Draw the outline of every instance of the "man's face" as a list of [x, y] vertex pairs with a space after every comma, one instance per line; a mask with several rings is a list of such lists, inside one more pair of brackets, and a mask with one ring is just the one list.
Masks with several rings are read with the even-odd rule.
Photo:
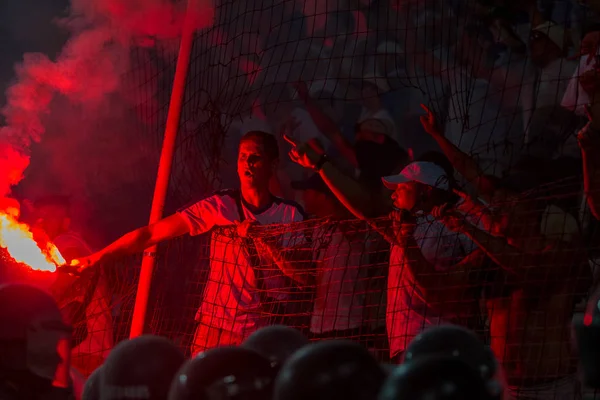
[[52, 239], [64, 232], [68, 229], [69, 219], [68, 213], [65, 207], [50, 205], [52, 206], [45, 206], [39, 207], [36, 211], [36, 216], [35, 227], [44, 231], [49, 238]]
[[63, 321], [55, 316], [41, 316], [31, 323], [33, 324], [27, 332], [27, 363], [30, 370], [38, 376], [51, 381], [56, 380], [59, 370], [61, 366], [68, 368], [70, 363], [70, 349], [71, 331], [67, 329]]
[[544, 34], [538, 31], [532, 31], [530, 35], [530, 55], [532, 60], [534, 64], [539, 65], [543, 65], [544, 61], [548, 59], [550, 55], [560, 52], [560, 50], [557, 45]]
[[371, 142], [379, 144], [383, 144], [386, 136], [385, 133], [382, 133], [386, 128], [384, 124], [378, 120], [371, 119], [361, 123], [356, 127], [355, 134], [355, 142]]
[[419, 189], [418, 185], [414, 182], [409, 182], [405, 183], [402, 183], [398, 185], [392, 195], [393, 205], [398, 209], [410, 211], [414, 209], [417, 205], [418, 200], [419, 196]]
[[242, 186], [257, 187], [267, 187], [275, 169], [276, 161], [270, 160], [266, 153], [262, 144], [255, 140], [245, 140], [240, 143], [238, 155], [238, 174]]

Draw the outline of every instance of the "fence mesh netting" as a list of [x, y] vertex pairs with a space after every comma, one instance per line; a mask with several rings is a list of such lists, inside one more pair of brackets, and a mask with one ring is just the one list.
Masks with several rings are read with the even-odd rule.
[[[249, 130], [269, 130], [277, 136], [281, 155], [276, 194], [312, 207], [308, 192], [291, 190], [289, 182], [305, 179], [311, 174], [287, 158], [290, 145], [283, 140], [282, 131], [302, 142], [317, 138], [348, 178], [359, 182], [375, 175], [361, 190], [382, 191], [378, 178], [396, 171], [406, 159], [389, 160], [387, 151], [369, 159], [354, 141], [364, 134], [382, 133], [405, 149], [409, 158], [436, 163], [456, 178], [453, 186], [481, 198], [482, 202], [448, 196], [453, 212], [438, 215], [429, 208], [403, 228], [386, 216], [390, 210], [379, 208], [371, 220], [355, 220], [331, 194], [325, 193], [316, 201], [331, 214], [297, 223], [261, 225], [246, 238], [239, 238], [232, 219], [223, 218], [205, 233], [160, 244], [153, 281], [147, 331], [172, 338], [189, 354], [208, 347], [238, 343], [262, 325], [283, 324], [298, 328], [314, 339], [348, 338], [365, 344], [382, 362], [396, 361], [410, 340], [426, 326], [449, 322], [465, 325], [483, 336], [504, 364], [509, 381], [515, 376], [533, 381], [569, 376], [577, 368], [568, 325], [594, 284], [596, 252], [595, 221], [589, 214], [583, 193], [580, 150], [574, 134], [588, 122], [581, 106], [589, 102], [589, 95], [578, 83], [579, 63], [566, 57], [577, 52], [582, 35], [596, 19], [592, 9], [567, 1], [518, 2], [430, 1], [325, 1], [259, 0], [217, 2], [214, 26], [195, 35], [167, 207], [171, 211], [209, 196], [213, 191], [237, 186], [236, 160], [238, 139]], [[79, 326], [83, 372], [91, 372], [114, 343], [128, 336], [141, 257], [135, 256], [102, 266], [102, 274], [93, 271], [65, 286], [81, 288], [81, 307], [72, 313]], [[131, 77], [132, 92], [139, 93], [140, 139], [158, 161], [176, 58], [157, 49], [136, 49]], [[441, 135], [427, 133], [421, 124], [422, 102], [434, 112]], [[135, 212], [148, 209], [149, 198], [128, 203]], [[153, 182], [155, 170], [140, 170], [139, 181]], [[115, 221], [111, 224], [132, 228], [128, 222]], [[84, 348], [95, 332], [96, 343]]]

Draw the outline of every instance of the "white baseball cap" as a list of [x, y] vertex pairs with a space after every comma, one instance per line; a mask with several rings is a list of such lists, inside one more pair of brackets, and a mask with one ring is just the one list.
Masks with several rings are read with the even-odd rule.
[[434, 163], [428, 162], [413, 162], [405, 167], [399, 174], [382, 178], [383, 183], [388, 189], [395, 190], [399, 184], [410, 182], [417, 182], [436, 188], [444, 190], [449, 190], [449, 180], [447, 174], [441, 167]]
[[362, 115], [357, 122], [357, 128], [361, 127], [371, 131], [386, 135], [395, 141], [399, 143], [397, 136], [395, 123], [392, 117], [386, 109], [381, 109], [374, 113], [368, 112]]

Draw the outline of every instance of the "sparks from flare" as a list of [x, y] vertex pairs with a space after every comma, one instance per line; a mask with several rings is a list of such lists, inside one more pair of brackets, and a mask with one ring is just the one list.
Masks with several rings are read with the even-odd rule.
[[42, 249], [38, 246], [28, 225], [18, 221], [19, 210], [15, 206], [0, 212], [0, 247], [6, 248], [11, 257], [17, 262], [28, 265], [32, 270], [55, 272], [58, 265], [62, 265], [66, 262], [54, 244], [47, 242]]

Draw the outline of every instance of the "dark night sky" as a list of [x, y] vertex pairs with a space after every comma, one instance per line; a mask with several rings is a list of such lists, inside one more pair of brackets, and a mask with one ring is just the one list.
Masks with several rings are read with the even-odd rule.
[[0, 86], [0, 104], [4, 105], [5, 100], [4, 93], [8, 85], [14, 77], [14, 65], [22, 59], [22, 55], [27, 52], [41, 52], [53, 57], [62, 47], [67, 37], [67, 32], [55, 24], [55, 19], [66, 16], [69, 4], [69, 0], [1, 0], [0, 5]]

